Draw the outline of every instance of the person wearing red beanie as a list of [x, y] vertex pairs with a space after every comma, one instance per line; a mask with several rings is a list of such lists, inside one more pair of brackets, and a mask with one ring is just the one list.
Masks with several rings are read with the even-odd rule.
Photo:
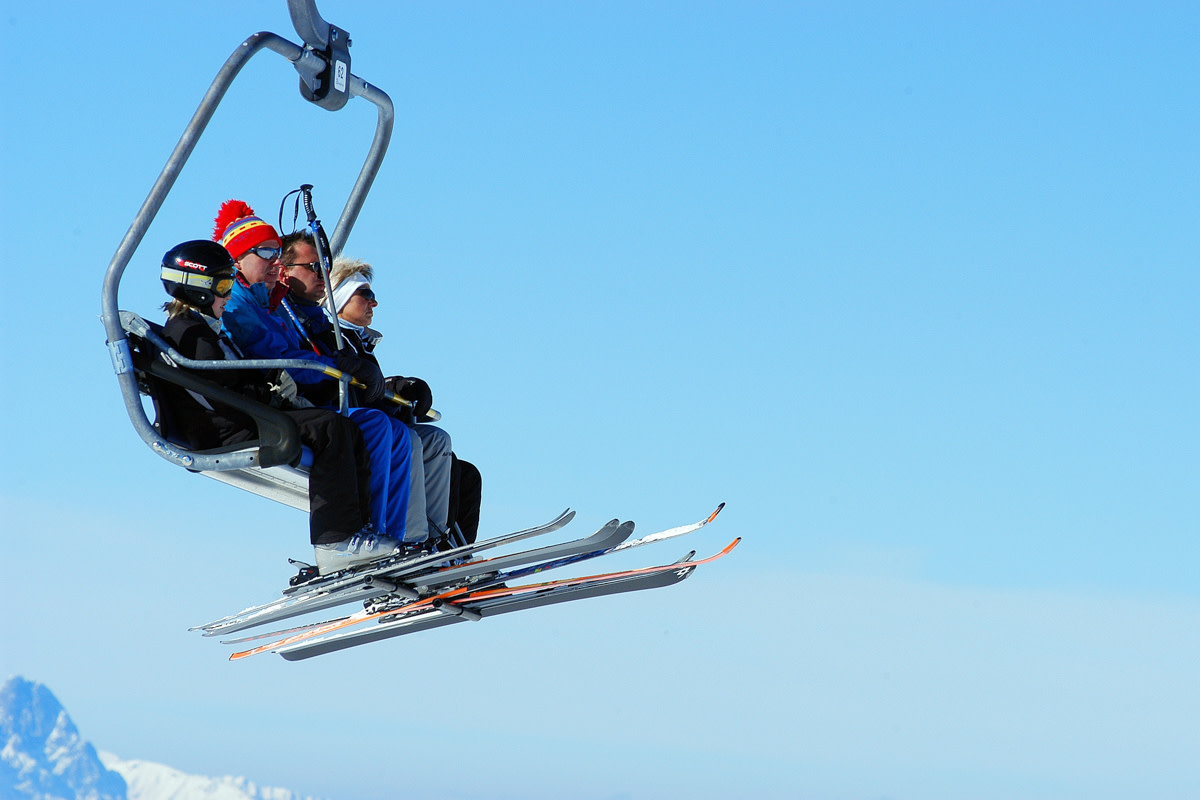
[[[350, 353], [325, 356], [303, 346], [293, 329], [271, 313], [288, 290], [286, 284], [279, 280], [281, 243], [274, 227], [257, 217], [249, 205], [236, 199], [224, 202], [216, 218], [213, 239], [223, 244], [238, 264], [234, 286], [222, 319], [225, 329], [247, 357], [263, 359], [302, 359], [348, 372], [367, 386], [365, 393], [372, 401], [384, 395], [383, 377], [378, 367]], [[406, 522], [410, 493], [412, 446], [406, 430], [392, 425], [389, 417], [375, 408], [351, 408], [348, 416], [360, 426], [370, 458], [372, 522], [380, 535], [369, 552], [361, 550], [361, 536], [340, 543], [316, 545], [317, 567], [325, 573], [392, 554], [402, 545], [422, 543], [429, 535], [426, 529], [408, 531]], [[300, 388], [330, 379], [321, 370], [297, 369], [288, 371]]]

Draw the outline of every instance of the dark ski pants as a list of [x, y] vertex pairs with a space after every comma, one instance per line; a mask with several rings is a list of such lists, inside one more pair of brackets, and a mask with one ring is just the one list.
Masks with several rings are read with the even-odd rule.
[[467, 543], [472, 545], [476, 540], [478, 531], [480, 514], [482, 481], [480, 471], [471, 463], [460, 459], [452, 453], [450, 501], [447, 525], [448, 529], [457, 523]]
[[283, 412], [296, 422], [302, 443], [313, 451], [313, 462], [309, 470], [310, 538], [312, 544], [327, 544], [348, 539], [363, 528], [371, 519], [370, 468], [361, 429], [350, 419], [327, 409], [289, 409]]

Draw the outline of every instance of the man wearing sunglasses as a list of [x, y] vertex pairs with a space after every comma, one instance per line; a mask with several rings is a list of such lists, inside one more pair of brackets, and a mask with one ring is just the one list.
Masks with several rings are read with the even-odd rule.
[[[272, 225], [255, 216], [253, 209], [242, 201], [229, 200], [220, 207], [213, 236], [233, 257], [237, 266], [235, 281], [223, 318], [224, 327], [247, 357], [265, 359], [303, 359], [348, 372], [367, 386], [362, 392], [369, 403], [381, 398], [385, 387], [377, 365], [363, 360], [350, 351], [327, 356], [303, 344], [293, 328], [273, 314], [288, 289], [279, 279], [282, 248], [280, 238]], [[424, 529], [408, 531], [407, 523], [412, 446], [405, 431], [396, 429], [385, 413], [365, 406], [350, 408], [350, 417], [360, 426], [371, 458], [371, 485], [373, 521], [380, 532], [396, 543], [418, 543], [428, 537]], [[318, 370], [300, 369], [288, 371], [302, 392], [321, 382], [337, 387], [335, 382]], [[318, 566], [327, 572], [318, 551]]]
[[307, 308], [317, 308], [317, 313], [321, 313], [321, 303], [324, 299], [325, 289], [324, 283], [319, 271], [318, 254], [312, 240], [312, 235], [306, 231], [299, 231], [283, 237], [280, 271], [280, 280], [287, 284], [289, 288], [284, 300], [291, 305], [301, 304]]
[[[411, 465], [412, 482], [408, 512], [408, 530], [426, 526], [435, 539], [457, 524], [466, 541], [474, 542], [478, 528], [481, 480], [475, 467], [452, 454], [449, 434], [433, 425], [414, 424], [410, 409], [388, 401], [370, 402], [361, 391], [351, 389], [351, 405], [368, 405], [392, 415], [398, 428], [407, 425], [413, 450]], [[275, 313], [307, 346], [320, 353], [335, 353], [338, 342], [325, 309], [325, 286], [319, 270], [318, 254], [310, 232], [298, 231], [282, 238], [281, 282], [288, 283], [288, 290]], [[371, 265], [338, 258], [331, 279], [335, 285], [334, 300], [345, 346], [366, 362], [379, 365], [371, 350], [381, 334], [369, 327], [378, 302], [370, 285]], [[426, 383], [420, 379], [395, 377], [384, 381], [390, 390], [415, 404], [419, 417], [432, 406], [432, 396]], [[304, 395], [318, 405], [333, 405], [337, 394], [329, 395], [320, 385], [304, 387]], [[345, 264], [357, 265], [353, 293], [349, 284], [339, 286], [347, 276]]]
[[[304, 348], [325, 356], [335, 351], [334, 347], [323, 347], [322, 338], [332, 330], [324, 309], [325, 286], [319, 270], [318, 255], [311, 234], [306, 231], [298, 231], [281, 238], [282, 248], [279, 282], [288, 288], [273, 313], [297, 334]], [[338, 404], [338, 385], [330, 381], [304, 386], [304, 393], [315, 405], [332, 407]]]
[[[292, 328], [273, 315], [289, 288], [280, 279], [282, 247], [280, 239], [273, 226], [254, 215], [253, 209], [242, 201], [230, 200], [223, 204], [217, 218], [213, 238], [226, 249], [236, 262], [235, 284], [225, 311], [225, 327], [241, 348], [251, 358], [295, 358], [316, 361], [349, 373], [366, 385], [365, 396], [371, 403], [382, 397], [384, 389], [382, 376], [375, 364], [365, 363], [350, 352], [327, 356], [300, 342]], [[295, 370], [290, 374], [300, 387], [330, 381], [322, 372], [314, 370]]]

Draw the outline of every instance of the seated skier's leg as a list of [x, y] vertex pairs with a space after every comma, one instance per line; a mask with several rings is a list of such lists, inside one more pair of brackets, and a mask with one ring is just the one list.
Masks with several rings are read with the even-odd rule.
[[393, 443], [391, 453], [389, 501], [386, 524], [386, 535], [408, 544], [416, 544], [424, 541], [425, 537], [415, 533], [408, 526], [412, 506], [422, 503], [423, 495], [412, 490], [412, 476], [414, 472], [414, 465], [419, 462], [413, 456], [412, 440], [416, 439], [401, 422], [385, 414], [386, 419], [392, 427]]
[[428, 541], [429, 533], [427, 518], [425, 483], [424, 452], [422, 439], [410, 431], [407, 426], [399, 423], [409, 435], [411, 457], [409, 490], [410, 492], [406, 518], [406, 538], [415, 541]]
[[425, 526], [430, 536], [440, 537], [444, 532], [449, 510], [451, 475], [451, 437], [443, 430], [432, 425], [420, 424], [410, 428], [415, 434], [414, 439], [420, 439], [422, 447], [423, 486], [425, 499]]
[[467, 544], [473, 544], [477, 538], [480, 515], [482, 482], [481, 473], [473, 463], [460, 459], [452, 453], [450, 504], [447, 520], [447, 527], [457, 526]]
[[388, 524], [395, 525], [395, 514], [399, 513], [402, 520], [407, 500], [407, 490], [409, 454], [406, 441], [398, 448], [391, 419], [382, 412], [370, 409], [352, 408], [349, 416], [360, 429], [370, 466], [371, 517], [373, 528], [368, 535], [355, 535], [341, 541], [316, 543], [315, 548], [318, 569], [323, 574], [390, 556], [399, 549], [399, 539], [388, 532]]
[[369, 465], [361, 431], [351, 420], [332, 411], [315, 409], [290, 409], [286, 413], [296, 422], [302, 442], [313, 451], [313, 462], [309, 472], [310, 538], [312, 545], [329, 544], [347, 540], [363, 532], [370, 521]]
[[390, 456], [393, 442], [392, 427], [382, 413], [366, 409], [350, 409], [350, 419], [360, 428], [365, 444], [370, 465], [371, 521], [380, 532], [386, 531], [386, 517], [389, 500], [389, 474], [391, 461]]

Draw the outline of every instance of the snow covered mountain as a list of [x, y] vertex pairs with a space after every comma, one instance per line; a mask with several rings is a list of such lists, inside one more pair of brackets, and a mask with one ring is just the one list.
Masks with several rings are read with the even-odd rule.
[[17, 677], [7, 680], [0, 690], [0, 799], [11, 800], [127, 800], [126, 783], [120, 775], [107, 769], [101, 762], [93, 746], [82, 739], [74, 724], [54, 695], [42, 685]]
[[136, 760], [122, 760], [108, 753], [101, 752], [99, 756], [106, 766], [123, 776], [128, 788], [128, 800], [315, 800], [311, 798], [302, 797], [286, 789], [260, 786], [242, 777], [227, 777], [213, 778], [186, 774], [167, 766], [151, 762]]
[[64, 708], [45, 686], [15, 676], [0, 686], [0, 800], [313, 800], [285, 789], [258, 786], [242, 777], [213, 778], [186, 774], [167, 766], [139, 760], [124, 760], [107, 753], [99, 754], [91, 744], [83, 740]]

